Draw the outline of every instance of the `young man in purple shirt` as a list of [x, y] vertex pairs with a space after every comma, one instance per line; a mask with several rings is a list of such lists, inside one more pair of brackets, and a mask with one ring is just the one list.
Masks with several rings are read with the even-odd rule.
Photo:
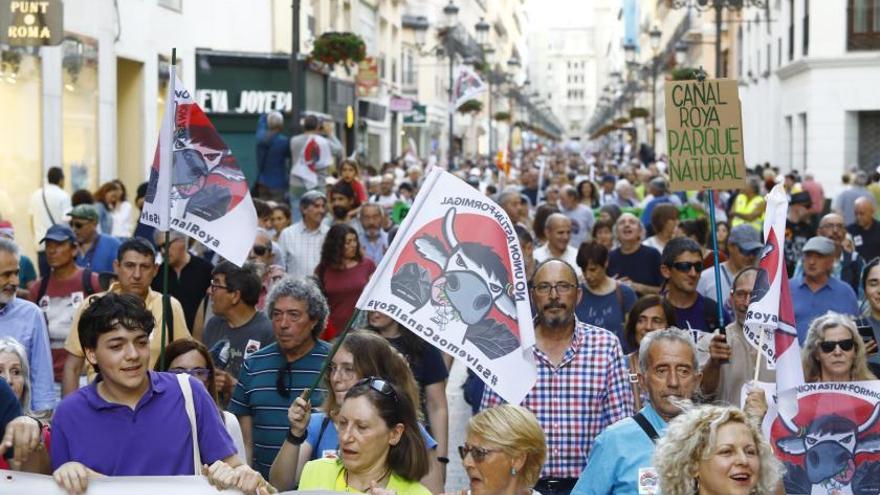
[[61, 487], [70, 492], [84, 492], [89, 478], [97, 476], [148, 476], [193, 475], [198, 461], [211, 483], [221, 488], [236, 487], [250, 493], [257, 493], [258, 488], [267, 489], [268, 485], [259, 474], [237, 460], [235, 447], [221, 420], [218, 409], [204, 387], [190, 377], [200, 460], [193, 460], [192, 430], [182, 391], [175, 375], [149, 371], [149, 338], [155, 324], [152, 314], [136, 296], [109, 293], [96, 299], [83, 311], [77, 329], [86, 359], [100, 373], [94, 383], [66, 397], [58, 407], [53, 418], [51, 458], [54, 477]]

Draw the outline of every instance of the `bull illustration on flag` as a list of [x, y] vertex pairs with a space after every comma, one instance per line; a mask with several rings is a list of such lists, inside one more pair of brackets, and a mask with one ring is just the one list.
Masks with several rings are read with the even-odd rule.
[[786, 467], [784, 478], [785, 492], [790, 495], [875, 495], [880, 492], [880, 381], [860, 382], [810, 383], [796, 388], [798, 411], [796, 416], [779, 415], [771, 428], [771, 441], [775, 451]]
[[387, 314], [437, 348], [462, 361], [506, 400], [512, 403], [520, 403], [536, 380], [537, 372], [531, 355], [535, 340], [528, 295], [524, 260], [513, 225], [501, 207], [457, 177], [435, 167], [427, 176], [411, 210], [390, 247], [357, 303], [358, 308]]
[[243, 264], [256, 236], [257, 218], [246, 179], [230, 150], [202, 110], [177, 78], [172, 69], [171, 81], [159, 138], [151, 170], [141, 221], [160, 230], [173, 229], [195, 239], [239, 266]]

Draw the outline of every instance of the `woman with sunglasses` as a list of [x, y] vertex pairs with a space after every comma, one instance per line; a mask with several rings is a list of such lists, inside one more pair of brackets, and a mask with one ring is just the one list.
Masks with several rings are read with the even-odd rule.
[[430, 491], [417, 481], [428, 473], [429, 461], [425, 444], [417, 423], [415, 403], [396, 385], [379, 377], [371, 376], [355, 383], [347, 392], [335, 419], [339, 435], [339, 458], [323, 458], [305, 463], [298, 490], [330, 490], [338, 492], [369, 493], [373, 495], [430, 495]]
[[811, 322], [802, 352], [802, 360], [806, 382], [843, 382], [873, 380], [877, 379], [867, 368], [865, 346], [852, 319], [845, 315], [829, 311]]
[[165, 347], [164, 363], [157, 362], [155, 370], [161, 371], [160, 365], [166, 364], [165, 371], [176, 374], [186, 373], [195, 378], [203, 384], [217, 405], [223, 418], [226, 429], [232, 438], [237, 450], [237, 456], [246, 464], [246, 458], [243, 437], [240, 425], [236, 416], [229, 412], [222, 409], [219, 403], [215, 381], [213, 360], [205, 345], [195, 340], [177, 340]]
[[460, 492], [460, 495], [522, 495], [537, 494], [532, 488], [538, 479], [546, 457], [545, 435], [534, 414], [522, 407], [508, 404], [503, 404], [483, 411], [472, 417], [467, 426], [465, 445], [457, 447], [470, 482], [469, 490]]
[[[287, 440], [283, 444], [272, 465], [270, 473], [270, 483], [281, 491], [295, 488], [306, 463], [314, 459], [339, 457], [340, 440], [337, 427], [340, 410], [346, 394], [360, 379], [370, 376], [377, 376], [394, 383], [403, 398], [415, 405], [420, 404], [418, 386], [406, 360], [385, 338], [371, 331], [359, 330], [347, 334], [333, 358], [324, 379], [325, 386], [329, 392], [322, 405], [322, 412], [312, 414], [308, 407], [308, 402], [301, 397], [296, 399], [288, 411], [290, 426]], [[434, 450], [437, 444], [419, 424], [419, 429], [430, 452], [429, 459], [430, 470], [421, 478], [423, 483], [436, 493], [442, 492], [441, 459], [435, 456]]]

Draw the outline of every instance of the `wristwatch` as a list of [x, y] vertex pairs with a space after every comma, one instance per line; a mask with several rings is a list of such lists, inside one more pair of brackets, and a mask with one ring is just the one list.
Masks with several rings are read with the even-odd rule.
[[289, 429], [286, 436], [286, 441], [294, 445], [301, 445], [306, 440], [307, 436], [305, 430], [301, 436], [297, 436], [293, 434], [292, 430]]

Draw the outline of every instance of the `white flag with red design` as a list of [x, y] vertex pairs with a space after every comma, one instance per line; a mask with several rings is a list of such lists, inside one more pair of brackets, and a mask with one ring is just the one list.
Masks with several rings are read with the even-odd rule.
[[317, 171], [329, 167], [332, 163], [333, 158], [329, 140], [320, 135], [313, 135], [308, 140], [303, 148], [303, 152], [301, 156], [295, 158], [295, 162], [291, 174], [301, 179], [307, 188], [311, 189], [318, 185], [318, 178]]

